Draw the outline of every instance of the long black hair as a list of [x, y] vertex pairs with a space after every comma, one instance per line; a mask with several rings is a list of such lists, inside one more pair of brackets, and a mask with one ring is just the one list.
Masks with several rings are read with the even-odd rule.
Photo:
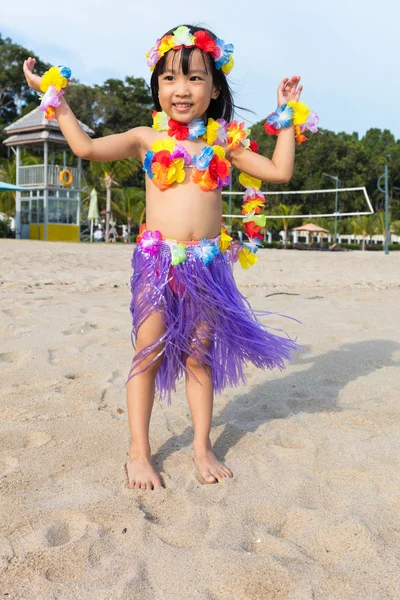
[[[215, 119], [222, 118], [229, 122], [232, 120], [233, 113], [235, 108], [241, 108], [234, 105], [232, 91], [222, 70], [216, 68], [214, 60], [209, 53], [202, 51], [201, 50], [207, 74], [211, 69], [212, 78], [214, 86], [218, 89], [220, 95], [215, 99], [211, 99], [209, 106], [206, 112], [206, 119], [211, 118]], [[157, 111], [161, 111], [162, 109], [159, 102], [158, 95], [159, 88], [158, 83], [158, 78], [166, 71], [166, 56], [170, 51], [174, 52], [173, 62], [178, 51], [170, 50], [157, 62], [152, 74], [150, 83], [153, 100]], [[189, 73], [191, 54], [198, 48], [195, 46], [187, 48], [183, 45], [180, 57], [180, 67], [185, 75]], [[189, 25], [184, 25], [189, 29], [191, 34], [201, 30], [207, 32], [213, 40], [217, 38], [214, 33], [204, 27], [200, 27]], [[172, 35], [176, 27], [163, 34], [166, 35]]]

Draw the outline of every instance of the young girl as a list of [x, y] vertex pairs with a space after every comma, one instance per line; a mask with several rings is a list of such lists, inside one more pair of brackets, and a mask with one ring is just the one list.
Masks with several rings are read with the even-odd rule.
[[[176, 381], [184, 374], [188, 401], [194, 426], [194, 462], [204, 482], [214, 483], [232, 475], [231, 470], [214, 456], [210, 440], [214, 393], [246, 381], [243, 368], [249, 361], [261, 368], [282, 368], [297, 344], [292, 339], [271, 333], [258, 317], [272, 313], [253, 310], [234, 282], [232, 266], [238, 260], [245, 269], [255, 262], [265, 218], [260, 213], [265, 200], [259, 189], [262, 181], [282, 183], [290, 180], [293, 169], [296, 137], [301, 144], [306, 128], [316, 132], [317, 117], [299, 100], [302, 89], [299, 76], [283, 79], [278, 88], [278, 109], [267, 118], [266, 133], [279, 134], [272, 160], [259, 155], [255, 144], [248, 139], [249, 130], [232, 119], [233, 103], [227, 77], [233, 65], [233, 45], [225, 43], [208, 30], [192, 26], [180, 26], [165, 34], [147, 54], [147, 61], [152, 71], [151, 88], [156, 110], [153, 114], [154, 127], [138, 127], [124, 133], [93, 140], [83, 131], [62, 95], [70, 74], [69, 68], [55, 66], [41, 78], [32, 73], [35, 60], [30, 58], [24, 62], [24, 72], [30, 88], [43, 91], [42, 108], [49, 119], [56, 118], [73, 152], [81, 158], [98, 161], [109, 161], [132, 157], [139, 157], [146, 173], [146, 223], [142, 226], [132, 258], [133, 273], [131, 283], [132, 342], [136, 349], [127, 383], [127, 404], [131, 440], [130, 457], [126, 466], [129, 487], [136, 489], [161, 488], [161, 482], [151, 463], [149, 425], [156, 389], [170, 404]], [[221, 225], [222, 209], [221, 188], [229, 184], [231, 165], [242, 171], [239, 180], [246, 189], [243, 207], [246, 242], [234, 242]]]

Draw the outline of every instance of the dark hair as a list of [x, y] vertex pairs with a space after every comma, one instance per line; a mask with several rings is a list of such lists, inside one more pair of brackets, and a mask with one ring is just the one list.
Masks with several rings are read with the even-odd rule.
[[[212, 78], [214, 86], [220, 91], [217, 99], [211, 99], [209, 106], [206, 112], [206, 119], [211, 118], [215, 119], [222, 118], [229, 122], [232, 120], [233, 113], [235, 108], [241, 108], [234, 105], [232, 92], [226, 78], [226, 76], [221, 69], [217, 69], [214, 60], [209, 53], [201, 51], [207, 73], [211, 69]], [[153, 100], [157, 111], [162, 111], [159, 101], [158, 96], [159, 87], [158, 84], [158, 77], [164, 73], [166, 69], [166, 57], [170, 50], [158, 61], [152, 74], [150, 83]], [[185, 75], [189, 73], [191, 54], [198, 48], [195, 46], [188, 48], [183, 45], [180, 60], [180, 67]], [[184, 25], [189, 28], [191, 34], [201, 30], [206, 31], [213, 39], [217, 39], [214, 33], [204, 27], [200, 27], [189, 25]], [[171, 35], [176, 27], [163, 34], [166, 35]], [[174, 61], [177, 51], [172, 50], [174, 53], [173, 61]]]

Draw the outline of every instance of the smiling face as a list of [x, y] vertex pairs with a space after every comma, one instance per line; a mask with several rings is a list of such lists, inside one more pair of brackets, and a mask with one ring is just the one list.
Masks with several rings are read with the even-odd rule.
[[165, 72], [158, 77], [159, 94], [158, 98], [162, 110], [175, 120], [186, 123], [203, 116], [209, 106], [211, 99], [217, 99], [219, 92], [213, 82], [208, 56], [203, 54], [201, 50], [196, 49], [190, 54], [188, 74], [183, 72], [181, 64], [181, 51], [169, 51], [166, 56]]

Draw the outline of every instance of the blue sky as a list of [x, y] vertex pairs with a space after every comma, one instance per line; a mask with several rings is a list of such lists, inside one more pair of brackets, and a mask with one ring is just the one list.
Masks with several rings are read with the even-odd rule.
[[52, 64], [66, 64], [82, 83], [100, 85], [108, 78], [142, 77], [149, 81], [149, 73], [144, 54], [165, 31], [182, 23], [192, 23], [209, 27], [221, 38], [235, 45], [235, 66], [229, 77], [237, 104], [253, 110], [257, 115], [243, 114], [249, 124], [265, 118], [276, 107], [276, 89], [281, 79], [300, 74], [304, 88], [301, 98], [320, 115], [320, 126], [335, 131], [358, 132], [361, 137], [371, 127], [390, 129], [396, 138], [400, 138], [400, 116], [390, 105], [398, 103], [400, 95], [399, 63], [400, 47], [398, 25], [400, 21], [400, 4], [393, 0], [339, 0], [328, 2], [324, 0], [287, 0], [279, 3], [262, 0], [249, 0], [245, 3], [207, 0], [174, 4], [172, 10], [167, 10], [167, 2], [159, 0], [140, 4], [134, 1], [70, 0], [65, 4], [54, 2], [42, 7], [26, 0], [8, 4], [1, 17], [0, 32]]

